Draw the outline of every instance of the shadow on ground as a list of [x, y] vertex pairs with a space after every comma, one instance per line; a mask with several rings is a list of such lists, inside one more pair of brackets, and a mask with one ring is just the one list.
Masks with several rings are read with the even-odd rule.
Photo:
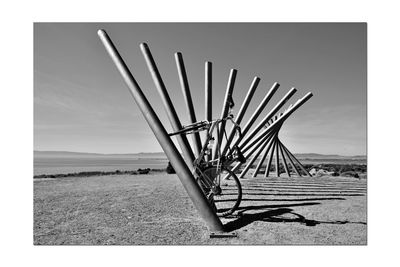
[[[311, 185], [303, 180], [294, 182], [289, 185], [290, 181], [267, 181], [269, 182], [262, 181], [242, 180], [243, 193], [242, 202], [235, 215], [229, 219], [233, 219], [225, 224], [226, 230], [231, 231], [237, 230], [254, 222], [259, 221], [277, 223], [299, 223], [308, 226], [315, 226], [319, 224], [355, 224], [366, 225], [366, 222], [354, 222], [347, 220], [328, 221], [308, 219], [304, 216], [294, 211], [291, 207], [299, 207], [306, 206], [323, 205], [323, 201], [344, 201], [348, 199], [344, 197], [354, 197], [365, 196], [366, 190], [362, 184], [356, 183], [347, 184], [342, 182], [335, 183], [331, 181], [325, 184], [324, 181], [318, 181]], [[287, 204], [280, 202], [300, 202]], [[266, 210], [256, 213], [252, 211]], [[266, 200], [265, 196], [273, 196], [267, 199]], [[307, 196], [313, 196], [310, 198], [304, 198]], [[288, 183], [285, 187], [282, 185]]]
[[[262, 212], [253, 214], [240, 214], [238, 219], [227, 223], [224, 227], [229, 232], [237, 230], [256, 221], [260, 221], [278, 223], [290, 223], [297, 222], [304, 225], [309, 226], [315, 226], [319, 224], [349, 224], [347, 223], [356, 224], [361, 224], [366, 225], [366, 222], [351, 222], [346, 220], [344, 221], [322, 221], [306, 219], [305, 217], [297, 213], [294, 213], [292, 209], [286, 208], [281, 208]], [[321, 203], [315, 203], [311, 205], [317, 205]], [[290, 217], [284, 217], [290, 215]]]

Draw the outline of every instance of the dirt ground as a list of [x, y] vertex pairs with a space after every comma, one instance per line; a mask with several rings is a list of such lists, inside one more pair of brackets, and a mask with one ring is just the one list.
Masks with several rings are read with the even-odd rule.
[[237, 216], [221, 220], [231, 232], [236, 232], [238, 236], [234, 238], [210, 238], [207, 228], [195, 209], [176, 175], [157, 174], [126, 176], [104, 176], [81, 178], [40, 179], [34, 181], [34, 245], [41, 245], [262, 245], [367, 245], [367, 210], [366, 181], [352, 178], [329, 177], [311, 178], [252, 178], [242, 179], [243, 197]]

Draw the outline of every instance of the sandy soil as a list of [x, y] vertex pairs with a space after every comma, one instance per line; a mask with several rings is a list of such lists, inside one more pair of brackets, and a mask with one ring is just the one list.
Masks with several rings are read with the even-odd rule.
[[64, 178], [49, 180], [34, 180], [34, 244], [53, 245], [59, 244], [70, 245], [187, 245], [220, 245], [246, 244], [291, 245], [317, 245], [352, 244], [363, 245], [367, 244], [366, 193], [366, 181], [352, 178], [334, 178], [330, 177], [314, 178], [250, 178], [241, 180], [243, 188], [243, 198], [237, 217], [222, 220], [231, 231], [237, 233], [239, 237], [218, 239], [209, 237], [210, 233], [194, 207], [176, 176], [163, 174], [152, 174], [148, 175], [118, 176], [105, 176], [82, 178]]

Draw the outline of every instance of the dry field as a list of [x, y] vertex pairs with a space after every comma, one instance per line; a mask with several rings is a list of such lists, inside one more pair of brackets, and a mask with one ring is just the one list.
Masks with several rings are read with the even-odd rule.
[[256, 244], [279, 245], [367, 245], [367, 213], [366, 181], [352, 178], [329, 177], [311, 178], [250, 178], [241, 180], [243, 188], [243, 198], [238, 216], [222, 220], [227, 228], [239, 235], [235, 238], [210, 238], [205, 224], [199, 216], [176, 175], [150, 174], [151, 175], [115, 176], [104, 176], [81, 178], [35, 179], [34, 186], [34, 245], [232, 245], [240, 244], [251, 245]]

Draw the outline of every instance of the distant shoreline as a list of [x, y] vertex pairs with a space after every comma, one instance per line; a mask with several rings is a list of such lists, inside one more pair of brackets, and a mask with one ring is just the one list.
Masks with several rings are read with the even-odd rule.
[[152, 169], [146, 168], [148, 169], [139, 169], [135, 171], [134, 170], [122, 171], [118, 170], [114, 171], [89, 171], [70, 173], [49, 174], [45, 174], [35, 175], [32, 177], [35, 179], [48, 178], [56, 178], [77, 177], [86, 177], [97, 176], [118, 175], [136, 175], [154, 173], [166, 172], [166, 169]]

